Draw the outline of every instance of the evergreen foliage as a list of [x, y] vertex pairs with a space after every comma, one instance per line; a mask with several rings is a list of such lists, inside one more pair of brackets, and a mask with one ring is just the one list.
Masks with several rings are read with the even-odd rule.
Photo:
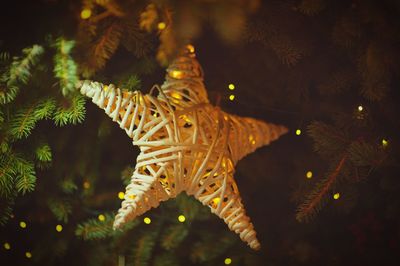
[[64, 126], [68, 124], [75, 124], [80, 123], [84, 120], [85, 114], [85, 99], [80, 95], [76, 95], [71, 99], [67, 99], [63, 102], [61, 106], [58, 107], [54, 113], [53, 119], [54, 119], [56, 125], [59, 126]]
[[[79, 95], [72, 98], [63, 100], [65, 103], [72, 102], [68, 106], [56, 108], [59, 97], [57, 92], [37, 93], [32, 93], [32, 90], [43, 90], [43, 88], [36, 88], [34, 72], [38, 77], [46, 68], [41, 67], [48, 62], [41, 61], [46, 51], [45, 47], [36, 45], [22, 50], [22, 56], [10, 56], [4, 52], [1, 57], [1, 86], [0, 101], [2, 105], [0, 109], [1, 150], [0, 158], [1, 170], [0, 182], [1, 208], [1, 220], [4, 224], [11, 216], [13, 204], [17, 195], [23, 195], [34, 190], [36, 183], [36, 168], [42, 169], [48, 166], [52, 159], [51, 147], [47, 144], [42, 144], [38, 146], [30, 145], [24, 147], [23, 143], [33, 134], [40, 121], [52, 118], [57, 125], [75, 124], [83, 121], [85, 112], [84, 105], [84, 99]], [[64, 42], [61, 37], [49, 46], [59, 49], [55, 58], [55, 67], [54, 78], [61, 78], [64, 83], [61, 92], [65, 94], [65, 87], [71, 91], [75, 84], [76, 77], [71, 77], [75, 63], [68, 54], [72, 47], [72, 43]], [[60, 220], [67, 220], [66, 214], [71, 211], [69, 205], [58, 206], [52, 202], [52, 210]], [[62, 65], [61, 60], [66, 60], [67, 66]], [[65, 82], [74, 82], [73, 87]], [[49, 81], [54, 77], [48, 76]]]
[[33, 47], [26, 48], [22, 50], [23, 55], [20, 57], [13, 57], [10, 63], [9, 61], [9, 55], [3, 55], [0, 62], [7, 65], [1, 67], [2, 72], [0, 74], [0, 84], [1, 88], [0, 93], [0, 104], [6, 104], [14, 100], [17, 95], [19, 91], [20, 86], [28, 83], [31, 73], [32, 68], [38, 63], [40, 57], [44, 51], [43, 47], [36, 45], [31, 46]]
[[58, 221], [61, 221], [67, 224], [69, 215], [72, 213], [72, 208], [71, 203], [66, 200], [54, 199], [49, 199], [47, 203], [48, 206], [51, 211], [54, 215]]
[[29, 136], [36, 125], [38, 121], [49, 118], [53, 113], [55, 106], [54, 100], [45, 100], [38, 102], [34, 103], [22, 108], [16, 112], [14, 116], [10, 119], [9, 124], [9, 132], [11, 136], [16, 139], [27, 138], [25, 137]]
[[177, 224], [169, 227], [166, 229], [161, 237], [161, 245], [164, 249], [169, 250], [176, 248], [187, 236], [189, 232], [187, 227], [185, 225], [181, 224]]
[[54, 46], [57, 50], [57, 51], [54, 57], [54, 74], [59, 80], [61, 89], [64, 96], [69, 94], [73, 92], [76, 84], [78, 80], [77, 71], [77, 66], [71, 55], [73, 49], [75, 45], [75, 41], [70, 40], [70, 41], [66, 40], [62, 38], [58, 38], [55, 42]]
[[36, 159], [41, 162], [51, 162], [52, 158], [52, 155], [50, 146], [47, 144], [43, 144], [39, 146], [38, 146], [36, 150]]

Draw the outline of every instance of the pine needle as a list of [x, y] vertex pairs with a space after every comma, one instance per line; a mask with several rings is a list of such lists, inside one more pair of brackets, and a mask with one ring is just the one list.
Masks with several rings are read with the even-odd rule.
[[326, 178], [320, 181], [317, 185], [313, 192], [309, 194], [303, 204], [299, 207], [297, 211], [296, 218], [299, 222], [307, 221], [315, 215], [319, 211], [322, 206], [324, 197], [329, 192], [336, 181], [338, 176], [341, 172], [344, 165], [347, 159], [347, 155], [344, 155], [341, 159], [332, 173]]

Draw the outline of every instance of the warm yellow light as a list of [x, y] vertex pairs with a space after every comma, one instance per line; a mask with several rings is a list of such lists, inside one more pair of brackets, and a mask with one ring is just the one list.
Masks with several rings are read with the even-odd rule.
[[103, 222], [104, 220], [105, 222], [105, 216], [102, 214], [101, 213], [98, 217], [98, 220]]
[[253, 135], [250, 134], [249, 137], [249, 141], [253, 146], [256, 142]]
[[5, 248], [3, 249], [10, 250], [11, 249], [11, 245], [7, 242], [5, 242], [3, 246]]
[[358, 111], [361, 111], [359, 112], [363, 111], [363, 106], [361, 105], [358, 106]]
[[178, 99], [182, 99], [182, 95], [181, 94], [176, 92], [172, 92], [171, 95], [173, 98]]
[[228, 85], [229, 90], [234, 90], [235, 89], [235, 85], [231, 83], [231, 84]]
[[340, 193], [335, 193], [333, 196], [334, 199], [336, 200], [340, 198]]
[[195, 49], [193, 45], [189, 44], [188, 46], [187, 44], [187, 48], [190, 53], [194, 53], [195, 51]]
[[313, 175], [312, 171], [308, 171], [306, 174], [306, 177], [309, 179], [311, 179]]
[[184, 223], [186, 219], [184, 215], [179, 215], [178, 217], [178, 221], [183, 223], [183, 221]]
[[169, 76], [176, 79], [181, 79], [183, 76], [183, 72], [178, 70], [174, 70], [169, 72]]
[[232, 259], [228, 257], [229, 258], [225, 258], [224, 263], [226, 265], [230, 265], [232, 263]]
[[128, 196], [130, 199], [135, 199], [136, 197], [136, 195], [132, 194]]
[[149, 217], [145, 217], [143, 221], [144, 221], [145, 224], [150, 224], [151, 223], [151, 219]]
[[27, 226], [26, 222], [23, 221], [22, 220], [19, 224], [21, 228], [26, 228]]
[[388, 140], [384, 139], [382, 139], [382, 146], [385, 147], [388, 145]]
[[90, 187], [91, 186], [89, 181], [85, 181], [83, 184], [83, 188], [85, 189], [89, 189]]
[[92, 13], [90, 9], [86, 8], [82, 10], [80, 16], [81, 14], [81, 18], [83, 19], [87, 19], [90, 18]]
[[25, 253], [26, 258], [32, 258], [32, 253], [28, 251], [26, 252]]
[[211, 207], [216, 208], [217, 207], [219, 202], [220, 202], [221, 199], [218, 197], [214, 198], [211, 202]]
[[103, 90], [107, 92], [109, 88], [109, 86], [108, 85], [104, 85], [103, 88]]
[[229, 100], [233, 101], [235, 99], [235, 95], [231, 94], [229, 97]]
[[125, 193], [121, 191], [121, 192], [118, 193], [118, 198], [122, 200], [124, 199], [125, 195]]
[[61, 232], [63, 230], [63, 226], [59, 224], [57, 225], [56, 226], [56, 230], [57, 232]]
[[299, 129], [297, 129], [295, 133], [297, 134], [295, 135], [299, 135], [297, 136], [301, 135], [301, 130]]
[[165, 29], [166, 27], [166, 23], [164, 22], [159, 22], [157, 26], [158, 29], [161, 30]]

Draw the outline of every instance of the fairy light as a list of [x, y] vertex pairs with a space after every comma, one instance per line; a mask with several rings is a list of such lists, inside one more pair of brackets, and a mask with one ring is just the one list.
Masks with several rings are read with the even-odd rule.
[[194, 53], [195, 51], [195, 49], [193, 45], [189, 44], [188, 46], [187, 44], [187, 48], [190, 53]]
[[6, 242], [3, 244], [4, 249], [9, 250], [11, 249], [11, 247], [10, 243]]
[[362, 105], [359, 105], [357, 108], [359, 112], [362, 112], [364, 108], [363, 107]]
[[235, 85], [231, 83], [231, 84], [228, 85], [229, 90], [234, 90], [235, 89]]
[[340, 192], [339, 194], [338, 192], [334, 194], [333, 197], [336, 201], [337, 200], [340, 198]]
[[164, 30], [166, 27], [166, 23], [164, 22], [160, 22], [157, 24], [157, 28], [160, 30]]
[[307, 179], [311, 179], [313, 175], [312, 171], [307, 171], [306, 176]]
[[92, 13], [92, 11], [90, 9], [86, 8], [82, 10], [80, 15], [82, 19], [87, 19], [91, 17]]
[[299, 136], [300, 134], [301, 136], [301, 130], [299, 129], [298, 128], [295, 132], [295, 134]]
[[19, 223], [19, 224], [21, 228], [25, 229], [27, 226], [26, 222], [22, 221]]
[[387, 147], [389, 143], [388, 140], [384, 139], [382, 139], [382, 145], [383, 147]]
[[228, 257], [226, 259], [225, 257], [224, 264], [226, 265], [230, 265], [232, 263], [232, 259]]
[[256, 140], [255, 140], [253, 135], [251, 133], [249, 136], [249, 142], [253, 145], [257, 144], [256, 143]]
[[61, 232], [63, 230], [63, 226], [59, 224], [58, 225], [57, 224], [55, 228], [57, 232]]
[[173, 98], [178, 99], [182, 99], [182, 95], [180, 93], [176, 92], [172, 92], [171, 95]]
[[84, 181], [83, 186], [84, 189], [89, 189], [91, 185], [89, 181]]
[[216, 199], [215, 197], [212, 201], [213, 204], [216, 205], [220, 202], [220, 198], [218, 196]]
[[98, 220], [102, 222], [105, 221], [105, 216], [103, 214], [99, 214], [101, 215], [98, 215]]
[[143, 220], [145, 224], [150, 224], [151, 223], [151, 219], [149, 217], [145, 217]]
[[130, 199], [135, 199], [136, 197], [136, 195], [134, 194], [132, 194], [128, 196]]
[[184, 215], [179, 215], [178, 217], [178, 221], [182, 223], [185, 222], [186, 218]]
[[121, 192], [118, 193], [118, 198], [122, 200], [124, 199], [125, 195], [125, 193], [121, 191]]
[[233, 101], [235, 99], [235, 95], [231, 94], [230, 96], [229, 94], [229, 100]]
[[183, 72], [178, 70], [174, 70], [169, 72], [169, 76], [176, 79], [181, 79], [183, 76]]
[[29, 251], [25, 252], [26, 259], [27, 258], [29, 259], [32, 258], [32, 253]]

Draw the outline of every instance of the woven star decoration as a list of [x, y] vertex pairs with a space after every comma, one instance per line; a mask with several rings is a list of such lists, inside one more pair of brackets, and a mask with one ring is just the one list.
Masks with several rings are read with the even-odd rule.
[[[85, 81], [81, 84], [80, 92], [91, 98], [93, 102], [105, 111], [127, 134], [140, 149], [131, 182], [126, 188], [125, 196], [114, 222], [114, 228], [119, 228], [125, 223], [144, 213], [151, 208], [157, 207], [161, 202], [175, 197], [183, 191], [199, 200], [204, 205], [209, 206], [212, 212], [217, 215], [253, 249], [260, 248], [253, 225], [245, 212], [237, 186], [233, 177], [235, 164], [246, 155], [276, 139], [288, 130], [284, 127], [245, 117], [241, 117], [223, 112], [220, 108], [210, 104], [203, 81], [203, 72], [195, 57], [193, 46], [189, 46], [168, 67], [165, 81], [161, 87], [155, 85], [149, 93], [144, 95], [139, 91], [130, 92], [116, 88], [112, 84], [107, 86], [97, 82]], [[154, 97], [154, 90], [158, 90], [158, 95]]]

